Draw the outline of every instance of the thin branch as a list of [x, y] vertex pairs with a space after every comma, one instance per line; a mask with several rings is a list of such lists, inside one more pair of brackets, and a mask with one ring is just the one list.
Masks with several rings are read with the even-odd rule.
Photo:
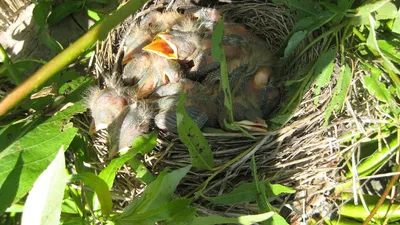
[[108, 16], [101, 22], [97, 25], [93, 27], [85, 34], [41, 68], [37, 71], [28, 79], [16, 88], [0, 102], [0, 116], [4, 115], [9, 110], [14, 107], [14, 106], [42, 84], [76, 59], [87, 49], [97, 42], [96, 41], [105, 39], [109, 31], [123, 21], [130, 15], [132, 14], [144, 4], [148, 0], [131, 0], [120, 7], [112, 14]]

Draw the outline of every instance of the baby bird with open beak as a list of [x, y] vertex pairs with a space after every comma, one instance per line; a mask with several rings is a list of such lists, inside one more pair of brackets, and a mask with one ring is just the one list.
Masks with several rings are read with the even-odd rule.
[[[144, 47], [143, 50], [150, 52], [169, 59], [174, 59], [182, 64], [189, 65], [189, 69], [187, 72], [187, 77], [194, 80], [201, 80], [209, 73], [219, 67], [211, 54], [212, 42], [212, 33], [208, 32], [194, 30], [186, 31], [178, 30], [173, 27], [172, 30], [158, 34], [152, 42]], [[222, 38], [222, 45], [225, 51], [229, 72], [233, 71], [241, 65], [246, 65], [251, 69], [255, 69], [263, 67], [270, 67], [273, 63], [272, 55], [264, 42], [254, 35], [252, 35], [241, 25], [229, 23], [225, 27], [225, 33]], [[231, 29], [234, 27], [238, 27], [243, 29]]]
[[137, 54], [141, 52], [143, 47], [150, 43], [157, 34], [164, 31], [169, 30], [172, 26], [176, 24], [180, 21], [184, 19], [184, 15], [174, 11], [166, 12], [162, 13], [157, 11], [153, 11], [145, 16], [139, 23], [133, 26], [131, 30], [125, 38], [124, 53], [123, 64], [127, 63]]

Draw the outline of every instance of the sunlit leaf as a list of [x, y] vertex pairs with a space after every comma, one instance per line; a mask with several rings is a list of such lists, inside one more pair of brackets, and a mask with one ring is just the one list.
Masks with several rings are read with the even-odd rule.
[[266, 189], [264, 184], [259, 182], [257, 172], [257, 168], [254, 155], [253, 154], [251, 160], [250, 165], [250, 169], [251, 169], [254, 182], [254, 185], [256, 189], [256, 199], [260, 214], [261, 213], [266, 213], [264, 212], [274, 211], [273, 207], [272, 207], [267, 198], [266, 193]]
[[212, 197], [206, 197], [204, 196], [207, 200], [214, 203], [215, 204], [237, 204], [247, 202], [252, 202], [256, 200], [257, 190], [255, 185], [252, 181], [251, 183], [243, 183], [234, 189], [229, 193], [224, 194], [220, 196]]
[[388, 2], [386, 3], [376, 10], [376, 14], [375, 18], [378, 20], [383, 20], [396, 18], [397, 14], [397, 8], [394, 3], [390, 2]]
[[267, 196], [269, 197], [273, 196], [277, 196], [284, 193], [291, 194], [296, 192], [295, 190], [289, 187], [284, 186], [279, 184], [272, 184], [268, 182], [267, 182], [266, 186]]
[[[400, 16], [397, 16], [394, 20], [392, 30], [392, 32], [399, 34], [400, 34]], [[400, 14], [400, 10], [399, 8], [398, 14]]]
[[32, 189], [29, 194], [24, 206], [24, 211], [22, 215], [22, 225], [38, 224], [57, 225], [59, 222], [61, 210], [61, 205], [65, 187], [67, 180], [67, 176], [65, 170], [65, 165], [64, 148], [61, 147], [57, 155], [48, 167], [38, 178], [35, 182]]
[[387, 3], [391, 1], [389, 0], [379, 0], [372, 3], [365, 4], [358, 8], [357, 9], [357, 15], [369, 15], [370, 13], [375, 11], [379, 9], [385, 5]]
[[0, 214], [12, 203], [24, 196], [29, 190], [37, 178], [48, 166], [52, 162], [61, 146], [67, 148], [73, 139], [78, 129], [73, 127], [71, 123], [65, 124], [65, 122], [70, 120], [73, 114], [84, 111], [85, 107], [77, 103], [63, 111], [59, 112], [54, 116], [50, 118], [40, 118], [32, 122], [29, 121], [25, 124], [16, 124], [3, 129], [0, 135], [0, 168], [1, 173], [0, 176]]
[[394, 39], [392, 40], [378, 40], [377, 43], [379, 47], [379, 48], [385, 56], [389, 58], [392, 61], [398, 64], [400, 64], [400, 52], [398, 46], [400, 46], [400, 42], [398, 39]]
[[191, 161], [193, 166], [202, 169], [206, 169], [211, 170], [213, 167], [213, 154], [209, 145], [207, 141], [203, 135], [200, 129], [190, 116], [188, 115], [184, 106], [185, 100], [183, 93], [181, 93], [179, 101], [176, 112], [177, 124], [178, 130], [178, 134], [180, 139], [185, 145], [188, 148]]
[[137, 215], [145, 212], [151, 210], [155, 210], [167, 204], [171, 198], [174, 192], [180, 181], [186, 174], [190, 170], [190, 166], [188, 166], [177, 170], [173, 171], [167, 174], [166, 170], [162, 171], [157, 177], [155, 181], [148, 185], [145, 190], [139, 198], [134, 200], [131, 204], [127, 206], [117, 220], [128, 218], [133, 218]]
[[72, 174], [69, 180], [71, 182], [77, 181], [81, 181], [87, 186], [93, 189], [97, 196], [99, 203], [100, 201], [101, 207], [101, 211], [102, 211], [104, 215], [109, 215], [112, 209], [112, 201], [110, 193], [107, 184], [100, 178], [94, 174], [92, 173], [84, 173], [80, 174]]
[[320, 93], [321, 88], [325, 86], [330, 80], [333, 72], [334, 66], [334, 61], [337, 51], [334, 49], [331, 50], [321, 55], [316, 62], [315, 67], [314, 73], [316, 74], [315, 82], [315, 87], [313, 90], [314, 95], [316, 95], [314, 102], [314, 104], [318, 104], [318, 96]]
[[325, 121], [324, 125], [326, 126], [331, 115], [334, 110], [336, 111], [340, 111], [343, 105], [348, 92], [349, 87], [351, 82], [352, 74], [350, 67], [346, 64], [342, 66], [337, 83], [335, 88], [333, 97], [328, 107], [325, 112]]
[[131, 168], [135, 173], [137, 179], [142, 182], [146, 184], [149, 184], [155, 180], [155, 178], [153, 175], [139, 159], [135, 157], [132, 157], [128, 162]]
[[251, 225], [260, 222], [264, 221], [272, 217], [275, 213], [273, 212], [269, 212], [267, 213], [266, 213], [254, 215], [241, 216], [237, 218], [230, 218], [219, 216], [198, 217], [195, 217], [194, 221], [189, 225], [204, 225], [225, 224], [234, 224]]
[[159, 207], [155, 209], [149, 209], [142, 212], [121, 218], [116, 221], [118, 225], [129, 225], [133, 224], [138, 225], [152, 225], [159, 221], [165, 220], [169, 218], [172, 218], [183, 212], [187, 210], [189, 205], [192, 200], [190, 199], [177, 199], [165, 204], [159, 204]]
[[195, 218], [197, 209], [195, 208], [190, 207], [186, 207], [186, 208], [177, 209], [165, 222], [165, 224], [170, 225], [186, 225], [191, 223], [194, 219]]
[[105, 181], [110, 190], [112, 186], [116, 175], [117, 170], [126, 162], [132, 158], [138, 153], [145, 154], [153, 150], [157, 142], [157, 133], [158, 132], [154, 131], [149, 134], [145, 134], [135, 139], [132, 146], [128, 152], [121, 156], [112, 160], [107, 166], [107, 167], [100, 172], [99, 177]]

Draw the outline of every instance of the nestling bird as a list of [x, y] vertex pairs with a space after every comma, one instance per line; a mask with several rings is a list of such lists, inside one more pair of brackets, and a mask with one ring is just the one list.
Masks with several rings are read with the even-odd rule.
[[217, 97], [216, 93], [217, 89], [204, 86], [200, 83], [185, 79], [175, 84], [168, 84], [158, 89], [150, 96], [150, 100], [154, 106], [154, 107], [157, 112], [154, 119], [157, 127], [162, 130], [177, 133], [176, 110], [178, 104], [180, 91], [186, 95], [184, 106], [188, 114], [197, 124], [200, 128], [205, 126], [210, 127], [214, 127], [218, 126], [217, 101]]
[[184, 15], [180, 14], [181, 13], [171, 11], [162, 13], [157, 11], [153, 11], [145, 16], [141, 21], [141, 22], [133, 26], [131, 30], [128, 34], [125, 39], [123, 64], [125, 64], [131, 60], [135, 55], [141, 52], [143, 47], [151, 42], [157, 33], [170, 29], [173, 25], [178, 24], [180, 20], [184, 19]]
[[135, 98], [139, 99], [143, 98], [147, 96], [151, 93], [157, 88], [168, 83], [175, 83], [179, 81], [183, 75], [181, 68], [179, 63], [173, 60], [166, 59], [166, 58], [144, 52], [136, 55], [125, 67], [122, 76], [123, 82], [127, 85], [135, 85]]
[[136, 138], [150, 131], [150, 126], [153, 115], [153, 111], [146, 102], [142, 101], [136, 101], [131, 104], [125, 107], [123, 112], [109, 125], [108, 131], [111, 149], [110, 154], [111, 155], [118, 153], [119, 151], [123, 151], [128, 149]]
[[86, 99], [86, 103], [91, 112], [92, 117], [94, 122], [95, 130], [96, 131], [107, 128], [118, 116], [124, 109], [125, 106], [129, 104], [129, 99], [124, 92], [119, 89], [114, 88], [110, 87], [102, 90], [97, 87], [93, 87], [88, 91]]

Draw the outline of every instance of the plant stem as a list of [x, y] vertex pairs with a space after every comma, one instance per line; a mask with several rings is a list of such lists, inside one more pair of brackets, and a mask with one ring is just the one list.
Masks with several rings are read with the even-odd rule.
[[96, 26], [93, 27], [85, 34], [76, 41], [33, 74], [32, 76], [16, 88], [0, 102], [0, 116], [4, 115], [9, 110], [15, 106], [19, 102], [46, 81], [72, 62], [77, 58], [97, 41], [105, 39], [109, 31], [120, 23], [142, 6], [147, 0], [131, 0], [120, 7], [112, 14], [108, 16]]
[[10, 75], [13, 82], [18, 85], [19, 84], [21, 83], [23, 79], [22, 78], [18, 73], [18, 72], [14, 66], [12, 62], [8, 56], [8, 55], [2, 45], [0, 43], [0, 55], [2, 59], [3, 57], [3, 62]]
[[[384, 201], [392, 188], [398, 180], [399, 179], [399, 175], [394, 175], [387, 186], [386, 187], [378, 202], [373, 209], [370, 214], [363, 223], [362, 225], [366, 225], [369, 224], [370, 221], [377, 212], [380, 207], [384, 202]], [[400, 172], [400, 166], [399, 164], [396, 172]]]

